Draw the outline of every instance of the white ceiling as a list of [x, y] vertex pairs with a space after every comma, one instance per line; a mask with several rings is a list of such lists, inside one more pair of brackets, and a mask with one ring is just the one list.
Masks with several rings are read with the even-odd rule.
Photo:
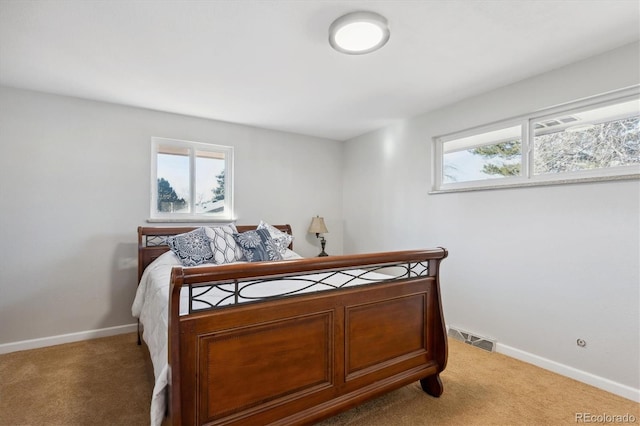
[[[334, 139], [344, 140], [483, 92], [497, 88], [640, 39], [640, 2], [636, 0], [440, 0], [416, 1], [246, 0], [191, 1], [151, 0], [122, 1], [80, 0], [0, 0], [0, 84], [202, 117]], [[368, 55], [348, 56], [332, 50], [328, 42], [328, 27], [335, 18], [354, 10], [370, 10], [384, 15], [390, 23], [391, 37], [384, 49]]]

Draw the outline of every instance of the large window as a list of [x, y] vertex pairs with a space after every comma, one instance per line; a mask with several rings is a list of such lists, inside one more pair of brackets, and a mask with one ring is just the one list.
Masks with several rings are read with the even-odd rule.
[[178, 221], [217, 220], [228, 221], [233, 219], [233, 148], [224, 146], [160, 138], [152, 138], [151, 183], [151, 220]]
[[436, 138], [434, 142], [434, 191], [472, 190], [515, 186], [640, 177], [640, 102], [637, 89], [575, 103], [483, 127]]

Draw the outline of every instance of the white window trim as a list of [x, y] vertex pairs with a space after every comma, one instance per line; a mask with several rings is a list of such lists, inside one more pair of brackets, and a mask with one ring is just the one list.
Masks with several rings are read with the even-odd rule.
[[[570, 114], [579, 110], [590, 109], [630, 100], [639, 99], [640, 93], [640, 84], [631, 87], [566, 103], [527, 114], [445, 135], [434, 137], [431, 144], [432, 148], [432, 184], [430, 194], [484, 190], [537, 186], [640, 179], [640, 166], [633, 165], [611, 168], [565, 172], [557, 174], [533, 175], [532, 169], [533, 157], [533, 151], [530, 143], [533, 139], [533, 127], [531, 123], [564, 114]], [[443, 144], [449, 141], [517, 125], [522, 125], [522, 153], [521, 176], [505, 177], [501, 178], [462, 182], [442, 183], [443, 169]]]
[[[150, 216], [146, 221], [150, 223], [198, 223], [202, 222], [215, 223], [227, 223], [235, 221], [233, 197], [233, 147], [213, 144], [158, 137], [151, 137], [151, 144]], [[175, 213], [163, 213], [157, 211], [158, 194], [157, 189], [157, 157], [159, 145], [187, 148], [192, 152], [196, 150], [225, 153], [225, 212], [221, 214]], [[195, 157], [190, 154], [190, 198], [192, 204], [195, 200]]]

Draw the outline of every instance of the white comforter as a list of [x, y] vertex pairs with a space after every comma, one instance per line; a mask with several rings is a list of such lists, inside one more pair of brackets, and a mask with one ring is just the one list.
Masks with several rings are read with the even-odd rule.
[[143, 337], [148, 347], [154, 370], [155, 383], [152, 396], [150, 417], [152, 426], [161, 425], [164, 416], [166, 404], [165, 397], [165, 389], [169, 380], [168, 353], [168, 308], [169, 290], [171, 267], [181, 264], [174, 252], [169, 251], [160, 256], [145, 269], [138, 287], [132, 308], [132, 315], [138, 318], [143, 327]]
[[[155, 259], [145, 270], [138, 287], [132, 308], [132, 315], [138, 318], [143, 326], [143, 338], [148, 347], [154, 370], [155, 379], [150, 412], [152, 426], [157, 426], [161, 425], [165, 412], [166, 404], [166, 396], [165, 389], [169, 380], [168, 349], [168, 305], [171, 270], [173, 266], [179, 266], [180, 262], [173, 252], [169, 251]], [[389, 276], [378, 273], [354, 270], [346, 271], [346, 275], [326, 273], [306, 275], [307, 279], [318, 279], [323, 278], [327, 284], [326, 289], [333, 288], [342, 284], [346, 287], [388, 279]], [[247, 297], [266, 297], [272, 294], [280, 294], [290, 291], [306, 292], [317, 291], [317, 287], [307, 290], [308, 282], [290, 278], [285, 280], [273, 281], [265, 286], [247, 286], [243, 294]], [[186, 286], [181, 293], [180, 311], [182, 315], [188, 312], [188, 293]], [[293, 252], [288, 251], [288, 259], [301, 258]], [[210, 297], [227, 293], [212, 291]], [[248, 300], [240, 298], [240, 302]], [[204, 266], [213, 266], [209, 264]]]

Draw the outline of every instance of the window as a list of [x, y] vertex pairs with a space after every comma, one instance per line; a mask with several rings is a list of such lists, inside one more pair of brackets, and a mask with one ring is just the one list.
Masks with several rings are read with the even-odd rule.
[[[522, 126], [518, 125], [451, 140], [443, 145], [443, 169], [442, 182], [446, 184], [518, 176], [522, 176]], [[502, 160], [498, 162], [494, 161], [495, 156]]]
[[162, 221], [196, 221], [200, 220], [213, 221], [228, 221], [233, 219], [233, 147], [152, 137], [151, 182], [151, 220]]
[[609, 169], [640, 164], [640, 117], [638, 100], [634, 99], [596, 108], [577, 111], [568, 116], [545, 118], [533, 121], [534, 174], [539, 175], [564, 173], [590, 170]]
[[491, 125], [437, 138], [434, 142], [434, 191], [447, 191], [498, 188], [502, 187], [628, 178], [640, 178], [640, 102], [636, 88], [632, 93], [618, 93], [616, 97], [604, 96], [551, 109]]

